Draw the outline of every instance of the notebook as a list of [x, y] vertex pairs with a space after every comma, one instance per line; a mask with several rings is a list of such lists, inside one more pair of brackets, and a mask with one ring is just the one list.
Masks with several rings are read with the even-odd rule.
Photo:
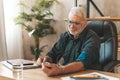
[[6, 62], [14, 66], [19, 66], [20, 64], [18, 63], [22, 63], [24, 65], [33, 65], [34, 63], [34, 61], [21, 59], [15, 59], [13, 60], [7, 60]]
[[3, 64], [4, 65], [9, 68], [12, 69], [16, 68], [13, 66], [20, 66], [19, 63], [21, 62], [23, 65], [23, 69], [33, 68], [37, 68], [38, 66], [35, 62], [31, 60], [19, 59], [15, 59], [11, 60], [7, 60], [2, 62]]

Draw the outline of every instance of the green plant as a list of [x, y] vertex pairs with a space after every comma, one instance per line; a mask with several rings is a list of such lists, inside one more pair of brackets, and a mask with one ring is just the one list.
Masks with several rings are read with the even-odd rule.
[[35, 59], [37, 59], [42, 51], [43, 51], [43, 48], [47, 46], [46, 45], [41, 47], [40, 46], [40, 38], [41, 38], [50, 34], [54, 34], [56, 33], [52, 26], [51, 27], [51, 22], [55, 20], [53, 18], [53, 14], [50, 10], [50, 9], [55, 2], [57, 2], [57, 0], [35, 0], [35, 2], [33, 6], [31, 7], [28, 6], [28, 3], [27, 5], [24, 3], [20, 3], [20, 7], [21, 6], [25, 8], [29, 9], [30, 12], [29, 13], [24, 11], [20, 12], [18, 16], [15, 19], [16, 24], [20, 25], [23, 29], [28, 31], [29, 36], [33, 36], [35, 43], [35, 45], [32, 45], [30, 46], [31, 52], [35, 57]]

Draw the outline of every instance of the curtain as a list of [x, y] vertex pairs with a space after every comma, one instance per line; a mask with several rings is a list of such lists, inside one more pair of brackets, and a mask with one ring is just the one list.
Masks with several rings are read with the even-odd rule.
[[7, 51], [6, 42], [5, 35], [5, 31], [4, 18], [3, 7], [3, 5], [2, 2], [3, 4], [2, 0], [0, 0], [0, 61], [8, 59]]
[[[20, 10], [18, 6], [17, 6], [19, 1], [21, 0], [9, 0], [9, 3], [8, 0], [3, 0], [3, 6], [2, 9], [4, 6], [4, 18], [3, 18], [5, 25], [4, 23], [5, 27], [5, 31], [4, 29], [5, 33], [4, 37], [7, 39], [5, 40], [6, 42], [7, 51], [8, 59], [10, 59], [23, 58], [23, 54], [22, 41], [22, 32], [20, 27], [15, 25], [14, 18]], [[0, 0], [1, 2], [2, 0]]]

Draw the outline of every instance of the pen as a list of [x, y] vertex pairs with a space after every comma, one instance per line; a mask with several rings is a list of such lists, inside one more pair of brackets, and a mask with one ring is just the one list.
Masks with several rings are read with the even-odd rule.
[[76, 75], [74, 76], [70, 76], [73, 78], [80, 78], [89, 79], [87, 78], [92, 79], [97, 79], [102, 78], [100, 76], [96, 75]]

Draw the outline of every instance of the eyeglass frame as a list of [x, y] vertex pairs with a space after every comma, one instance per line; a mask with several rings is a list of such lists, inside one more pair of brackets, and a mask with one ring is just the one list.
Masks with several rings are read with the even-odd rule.
[[77, 25], [81, 25], [85, 20], [83, 20], [80, 22], [76, 22], [68, 20], [63, 20], [66, 22], [70, 25], [73, 24]]

